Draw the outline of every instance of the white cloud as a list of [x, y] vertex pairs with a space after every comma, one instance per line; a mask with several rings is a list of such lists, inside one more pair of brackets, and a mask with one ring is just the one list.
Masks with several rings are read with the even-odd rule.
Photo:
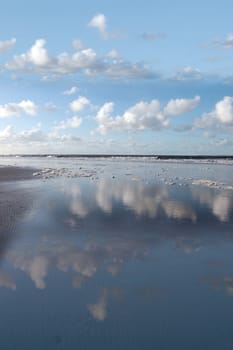
[[120, 55], [118, 51], [114, 49], [112, 49], [107, 55], [108, 57], [113, 58], [118, 58]]
[[199, 69], [188, 66], [188, 67], [183, 68], [183, 69], [178, 71], [172, 78], [174, 80], [180, 81], [195, 80], [201, 80], [203, 79], [203, 75]]
[[229, 33], [231, 34], [228, 34], [225, 40], [224, 45], [225, 48], [233, 48], [233, 33]]
[[103, 14], [98, 14], [94, 16], [88, 24], [89, 27], [92, 27], [97, 29], [100, 33], [103, 38], [106, 39], [108, 38], [107, 27], [107, 23], [106, 16]]
[[204, 113], [201, 118], [195, 120], [194, 124], [194, 128], [202, 128], [200, 129], [209, 128], [224, 128], [225, 130], [232, 131], [233, 123], [233, 97], [227, 96], [226, 95], [223, 99], [216, 103], [215, 107], [212, 111], [208, 113]]
[[216, 104], [214, 112], [216, 117], [220, 122], [225, 124], [229, 124], [233, 123], [233, 97], [226, 96], [223, 100], [220, 101]]
[[56, 56], [50, 55], [45, 47], [46, 41], [43, 39], [38, 39], [27, 52], [19, 55], [15, 55], [11, 61], [6, 62], [4, 67], [6, 70], [17, 71], [23, 71], [29, 73], [37, 73], [43, 75], [43, 80], [46, 81], [57, 79], [62, 75], [66, 75], [78, 73], [83, 73], [92, 76], [104, 76], [112, 78], [150, 78], [155, 76], [145, 65], [138, 63], [133, 64], [122, 59], [113, 59], [108, 56], [99, 57], [92, 48], [81, 49], [70, 55], [66, 51]]
[[59, 109], [58, 108], [53, 102], [47, 102], [44, 106], [44, 110], [47, 112], [55, 112]]
[[66, 134], [61, 134], [55, 130], [55, 132], [47, 133], [43, 131], [41, 125], [39, 124], [32, 128], [22, 131], [18, 131], [11, 125], [6, 126], [3, 130], [0, 130], [1, 153], [12, 153], [44, 153], [42, 152], [48, 153], [69, 152], [70, 149], [75, 152], [77, 149], [77, 145], [80, 145], [82, 141], [80, 137], [74, 135]]
[[107, 121], [110, 117], [111, 119], [111, 115], [114, 110], [114, 103], [110, 102], [108, 102], [104, 104], [99, 110], [96, 117], [96, 120], [100, 123]]
[[84, 96], [80, 96], [79, 98], [75, 100], [70, 103], [70, 108], [72, 112], [76, 113], [82, 111], [83, 109], [89, 105], [90, 105], [90, 101], [85, 97]]
[[12, 136], [14, 133], [14, 127], [11, 125], [6, 126], [1, 132], [0, 130], [0, 139], [1, 141], [6, 140], [11, 137], [12, 137]]
[[164, 113], [171, 116], [183, 114], [188, 113], [195, 109], [198, 105], [200, 101], [200, 96], [197, 96], [192, 99], [173, 99], [169, 101], [167, 105], [164, 109]]
[[59, 130], [73, 128], [78, 128], [81, 124], [83, 119], [76, 116], [74, 116], [74, 117], [66, 119], [61, 121], [56, 125], [55, 130]]
[[12, 39], [4, 41], [0, 41], [0, 54], [4, 53], [8, 51], [15, 45], [16, 41], [15, 37], [14, 39], [13, 37]]
[[38, 39], [40, 40], [36, 40], [35, 44], [32, 46], [27, 55], [26, 59], [34, 64], [42, 67], [50, 63], [51, 59], [48, 54], [47, 50], [44, 47], [46, 43], [47, 42], [43, 39]]
[[77, 86], [74, 86], [69, 89], [64, 91], [63, 94], [66, 95], [71, 95], [75, 94], [78, 90]]
[[2, 105], [0, 105], [0, 118], [5, 118], [9, 117], [25, 115], [34, 116], [37, 114], [38, 107], [37, 106], [33, 101], [29, 100], [24, 100], [19, 103], [10, 103]]
[[99, 125], [97, 130], [103, 134], [111, 130], [143, 130], [145, 129], [158, 130], [169, 127], [170, 120], [169, 117], [190, 112], [195, 108], [196, 108], [200, 100], [199, 96], [194, 97], [196, 98], [190, 99], [178, 99], [169, 101], [167, 105], [164, 109], [161, 109], [160, 102], [157, 100], [153, 100], [150, 102], [141, 101], [137, 103], [133, 106], [126, 110], [123, 115], [119, 115], [115, 117], [112, 115], [114, 110], [114, 104], [111, 102], [105, 103], [99, 110], [95, 118]]
[[213, 44], [222, 46], [227, 49], [229, 49], [233, 48], [233, 33], [229, 33], [224, 40], [216, 39], [213, 40]]

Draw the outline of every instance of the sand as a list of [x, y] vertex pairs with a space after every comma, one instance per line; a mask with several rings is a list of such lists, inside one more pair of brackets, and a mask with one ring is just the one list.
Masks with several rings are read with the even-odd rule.
[[0, 255], [1, 255], [10, 239], [11, 233], [13, 233], [16, 221], [25, 213], [27, 209], [29, 209], [32, 197], [32, 194], [30, 190], [23, 190], [17, 186], [18, 181], [27, 180], [33, 179], [33, 173], [35, 169], [21, 167], [8, 166], [6, 167], [0, 167]]
[[33, 177], [33, 172], [35, 172], [35, 169], [27, 167], [21, 167], [11, 166], [1, 167], [0, 165], [0, 183], [3, 181], [10, 181], [25, 180], [32, 179]]

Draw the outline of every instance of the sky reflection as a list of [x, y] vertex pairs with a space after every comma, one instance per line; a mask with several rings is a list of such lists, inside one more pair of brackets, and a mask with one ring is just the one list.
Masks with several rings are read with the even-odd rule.
[[[200, 186], [169, 186], [130, 180], [124, 181], [103, 180], [97, 181], [71, 179], [64, 181], [58, 180], [45, 185], [31, 208], [17, 224], [17, 230], [13, 240], [9, 246], [7, 244], [2, 257], [0, 275], [0, 288], [18, 294], [27, 280], [28, 288], [49, 293], [54, 287], [53, 275], [62, 286], [61, 290], [72, 289], [81, 299], [87, 313], [94, 321], [103, 322], [113, 315], [113, 305], [121, 298], [128, 305], [128, 295], [134, 292], [138, 303], [166, 302], [175, 291], [174, 278], [180, 274], [189, 275], [193, 284], [193, 292], [199, 288], [209, 288], [209, 294], [212, 287], [227, 291], [227, 295], [233, 295], [233, 272], [227, 263], [214, 275], [204, 261], [209, 260], [222, 262], [226, 257], [231, 260], [229, 247], [233, 246], [232, 231], [233, 193]], [[177, 268], [171, 273], [172, 266], [166, 274], [167, 264], [173, 264]], [[81, 293], [92, 288], [86, 295]], [[224, 269], [228, 265], [228, 272]], [[183, 283], [179, 288], [184, 288]]]

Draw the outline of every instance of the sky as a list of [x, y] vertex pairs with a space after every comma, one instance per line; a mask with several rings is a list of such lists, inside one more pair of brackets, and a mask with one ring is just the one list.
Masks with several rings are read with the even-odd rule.
[[0, 154], [154, 154], [233, 155], [233, 26], [232, 22], [233, 0], [212, 1], [156, 0], [113, 1], [105, 0], [65, 0], [56, 1], [2, 0], [0, 15]]

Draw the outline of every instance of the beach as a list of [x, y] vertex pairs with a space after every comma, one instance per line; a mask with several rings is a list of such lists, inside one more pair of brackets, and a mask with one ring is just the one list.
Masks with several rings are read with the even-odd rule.
[[156, 343], [159, 348], [218, 349], [231, 341], [233, 270], [232, 250], [233, 246], [233, 192], [232, 185], [233, 165], [228, 162], [159, 161], [155, 159], [93, 158], [39, 158], [4, 158], [0, 163], [0, 208], [1, 232], [0, 305], [4, 322], [1, 324], [2, 344], [14, 350], [19, 342], [25, 348], [71, 349], [78, 346], [83, 349], [96, 348], [118, 349], [123, 346], [134, 349], [153, 349]]

